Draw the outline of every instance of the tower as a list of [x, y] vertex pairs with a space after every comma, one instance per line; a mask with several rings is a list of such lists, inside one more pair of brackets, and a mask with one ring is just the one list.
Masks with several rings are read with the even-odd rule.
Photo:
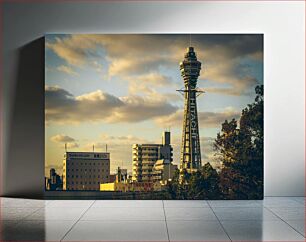
[[189, 47], [186, 54], [185, 54], [183, 62], [180, 63], [180, 67], [181, 75], [184, 81], [184, 88], [178, 91], [184, 94], [184, 116], [183, 123], [182, 142], [181, 147], [180, 168], [181, 172], [184, 168], [189, 173], [196, 171], [201, 167], [201, 155], [199, 134], [199, 130], [196, 97], [202, 93], [204, 93], [197, 88], [197, 80], [200, 74], [201, 66], [201, 62], [198, 61], [193, 47]]

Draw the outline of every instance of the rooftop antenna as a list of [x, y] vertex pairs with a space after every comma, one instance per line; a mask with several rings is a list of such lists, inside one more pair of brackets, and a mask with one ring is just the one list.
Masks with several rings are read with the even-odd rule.
[[191, 47], [191, 32], [189, 35], [189, 47]]
[[94, 151], [94, 143], [93, 145], [93, 153]]
[[65, 152], [67, 152], [67, 143], [65, 143]]
[[106, 147], [106, 154], [107, 152], [107, 143], [105, 149]]

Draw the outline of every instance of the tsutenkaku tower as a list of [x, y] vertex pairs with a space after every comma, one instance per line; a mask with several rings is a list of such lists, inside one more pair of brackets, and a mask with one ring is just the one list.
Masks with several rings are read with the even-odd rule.
[[197, 96], [204, 92], [200, 91], [197, 87], [197, 80], [200, 74], [201, 66], [201, 62], [198, 61], [193, 47], [188, 47], [186, 55], [185, 53], [184, 60], [180, 63], [180, 67], [181, 75], [184, 80], [184, 88], [180, 90], [177, 90], [184, 94], [184, 114], [183, 127], [181, 148], [180, 167], [180, 172], [184, 169], [190, 173], [198, 170], [201, 166], [201, 153], [200, 144], [199, 129], [197, 107]]

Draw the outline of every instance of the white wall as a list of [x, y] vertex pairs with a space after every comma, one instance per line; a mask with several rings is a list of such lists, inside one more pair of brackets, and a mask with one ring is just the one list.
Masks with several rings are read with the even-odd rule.
[[[20, 120], [16, 122], [16, 103], [20, 102], [18, 98], [17, 88], [20, 83], [26, 82], [30, 84], [22, 86], [28, 90], [36, 90], [40, 100], [39, 91], [31, 80], [24, 80], [22, 75], [16, 78], [20, 69], [19, 48], [40, 37], [47, 33], [187, 33], [264, 33], [264, 47], [265, 117], [265, 195], [272, 196], [304, 196], [305, 160], [305, 15], [304, 2], [277, 1], [263, 2], [250, 1], [242, 2], [217, 1], [189, 2], [137, 2], [128, 2], [100, 3], [96, 2], [84, 3], [80, 2], [46, 3], [3, 3], [3, 62], [4, 118], [2, 117], [4, 131], [3, 166], [4, 188], [2, 194], [9, 195], [32, 194], [42, 194], [44, 187], [43, 180], [44, 173], [43, 166], [44, 162], [43, 141], [43, 105], [35, 105], [35, 98], [29, 102], [26, 96], [22, 99], [24, 107], [37, 115], [27, 117], [25, 124], [22, 115], [17, 116]], [[27, 130], [27, 135], [33, 131], [33, 135], [27, 138], [22, 136], [22, 130]], [[21, 129], [19, 133], [12, 135], [16, 127]], [[35, 123], [39, 123], [39, 131], [35, 132]], [[31, 151], [31, 155], [23, 156]], [[40, 85], [40, 89], [43, 85], [42, 79]], [[28, 142], [25, 150], [26, 139]]]

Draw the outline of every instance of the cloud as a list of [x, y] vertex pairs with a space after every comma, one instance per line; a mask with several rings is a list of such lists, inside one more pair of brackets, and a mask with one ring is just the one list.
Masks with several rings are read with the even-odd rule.
[[[221, 124], [226, 120], [230, 120], [234, 118], [239, 120], [240, 114], [241, 113], [231, 108], [228, 108], [221, 112], [198, 112], [198, 116], [199, 124], [200, 128], [214, 128], [221, 127]], [[183, 110], [179, 110], [174, 113], [168, 116], [157, 118], [155, 120], [159, 126], [164, 126], [165, 124], [169, 127], [181, 127], [183, 123]]]
[[[46, 47], [53, 51], [61, 58], [71, 65], [82, 66], [91, 63], [90, 58], [99, 56], [99, 49], [103, 49], [105, 54], [105, 58], [109, 64], [108, 73], [109, 77], [116, 76], [128, 81], [131, 90], [135, 89], [135, 82], [131, 82], [130, 79], [136, 76], [141, 76], [150, 73], [161, 73], [166, 69], [170, 69], [179, 71], [178, 63], [182, 60], [188, 44], [189, 36], [176, 34], [166, 35], [148, 35], [150, 34], [136, 35], [131, 34], [123, 35], [99, 35], [88, 34], [84, 35], [70, 35], [48, 41]], [[192, 41], [199, 59], [202, 63], [201, 80], [208, 80], [215, 85], [206, 87], [207, 92], [216, 93], [226, 95], [249, 95], [250, 91], [257, 83], [263, 80], [257, 80], [252, 72], [254, 67], [248, 69], [242, 68], [241, 63], [253, 61], [263, 63], [263, 35], [257, 34], [216, 34], [200, 35], [196, 34], [192, 36]], [[151, 85], [144, 83], [136, 90], [147, 92]]]
[[76, 76], [80, 75], [76, 72], [74, 71], [72, 71], [74, 70], [70, 67], [63, 65], [60, 66], [59, 67], [58, 65], [57, 70], [65, 73], [69, 75]]
[[53, 136], [49, 139], [52, 141], [56, 143], [60, 143], [61, 144], [65, 143], [68, 149], [69, 148], [78, 148], [79, 146], [79, 145], [74, 138], [71, 137], [66, 135], [60, 134]]
[[171, 77], [157, 73], [147, 73], [149, 74], [145, 74], [137, 76], [132, 76], [128, 77], [129, 83], [130, 81], [129, 89], [129, 93], [134, 94], [143, 93], [147, 95], [151, 95], [154, 92], [156, 92], [157, 88], [161, 88], [169, 86], [173, 86], [174, 88], [174, 84]]
[[175, 112], [178, 108], [164, 100], [159, 99], [155, 99], [151, 97], [143, 97], [134, 95], [119, 97], [103, 92], [99, 90], [81, 95], [75, 97], [67, 91], [59, 87], [53, 86], [46, 86], [45, 90], [46, 112], [46, 120], [47, 124], [51, 123], [64, 124], [77, 124], [81, 122], [96, 122], [119, 123], [139, 122], [152, 119], [158, 117], [165, 116]]
[[57, 134], [59, 135], [52, 136], [50, 139], [51, 141], [60, 143], [73, 142], [75, 141], [75, 139], [69, 136], [61, 134]]

